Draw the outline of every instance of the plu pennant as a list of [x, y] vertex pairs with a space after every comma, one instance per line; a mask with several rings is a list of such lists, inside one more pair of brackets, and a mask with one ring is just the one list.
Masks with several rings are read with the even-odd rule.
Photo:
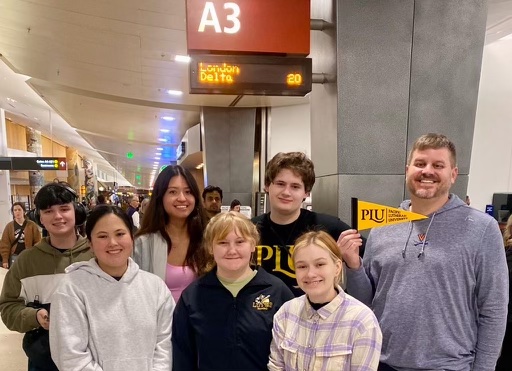
[[352, 198], [352, 227], [358, 230], [362, 230], [389, 225], [425, 219], [429, 217], [416, 213], [397, 208], [394, 208], [383, 205], [358, 200], [357, 198]]

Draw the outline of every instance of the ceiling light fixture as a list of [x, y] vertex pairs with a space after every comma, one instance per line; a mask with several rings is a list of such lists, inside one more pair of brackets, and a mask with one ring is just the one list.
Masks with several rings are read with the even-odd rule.
[[163, 151], [163, 148], [161, 147], [156, 148], [157, 151]]
[[175, 119], [174, 117], [170, 116], [162, 116], [161, 119], [165, 121], [174, 121]]
[[189, 56], [181, 55], [176, 55], [174, 60], [177, 62], [188, 63], [190, 62], [191, 58]]
[[164, 133], [168, 133], [171, 131], [168, 129], [160, 129], [160, 132]]
[[167, 142], [167, 139], [163, 138], [158, 138], [158, 141], [163, 142]]
[[184, 93], [182, 91], [174, 90], [167, 90], [167, 92], [169, 95], [180, 96]]

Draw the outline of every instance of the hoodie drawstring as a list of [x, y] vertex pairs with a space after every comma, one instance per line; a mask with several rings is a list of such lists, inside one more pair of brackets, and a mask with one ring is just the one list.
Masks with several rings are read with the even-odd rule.
[[[435, 217], [436, 213], [434, 212], [431, 218], [425, 233], [425, 236], [423, 242], [421, 246], [421, 249], [418, 255], [418, 259], [424, 256], [424, 251], [427, 240], [428, 233], [431, 226]], [[402, 256], [405, 260], [407, 246], [411, 235], [412, 233], [413, 227], [412, 222], [408, 223], [410, 224], [409, 233], [406, 241], [404, 246], [402, 250]]]
[[427, 241], [427, 238], [429, 230], [432, 224], [435, 217], [436, 213], [434, 212], [428, 226], [426, 232], [425, 231], [425, 236], [419, 255], [418, 253], [418, 258], [420, 258], [424, 255], [424, 251], [425, 245]]
[[410, 237], [412, 233], [413, 225], [412, 227], [412, 222], [409, 222], [409, 231], [408, 236], [405, 243], [403, 248], [402, 251], [402, 256], [405, 260], [406, 253], [406, 250]]

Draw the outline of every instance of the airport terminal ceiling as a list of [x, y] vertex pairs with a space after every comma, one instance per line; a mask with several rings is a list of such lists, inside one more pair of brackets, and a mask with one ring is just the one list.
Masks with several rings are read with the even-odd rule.
[[[128, 0], [70, 2], [65, 0], [3, 0], [0, 5], [0, 106], [14, 122], [33, 127], [51, 135], [57, 141], [76, 148], [101, 166], [114, 166], [134, 187], [149, 188], [153, 169], [175, 158], [176, 148], [186, 130], [199, 122], [200, 106], [228, 107], [238, 97], [233, 95], [189, 95], [188, 63], [176, 61], [176, 56], [186, 55], [185, 0], [157, 0], [149, 2]], [[492, 42], [512, 33], [512, 1], [489, 0], [486, 43]], [[305, 104], [309, 98], [287, 97], [244, 96], [236, 103], [236, 107], [273, 106]], [[126, 158], [127, 152], [133, 153], [133, 159]], [[140, 185], [134, 177], [141, 175]]]

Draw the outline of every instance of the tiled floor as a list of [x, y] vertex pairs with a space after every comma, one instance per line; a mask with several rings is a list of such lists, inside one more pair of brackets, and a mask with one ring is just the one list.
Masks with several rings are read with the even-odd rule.
[[[0, 370], [5, 371], [27, 371], [27, 359], [21, 347], [21, 345], [23, 334], [9, 331], [5, 326], [1, 320], [0, 323]], [[0, 288], [3, 284], [4, 278], [7, 270], [0, 268]]]

